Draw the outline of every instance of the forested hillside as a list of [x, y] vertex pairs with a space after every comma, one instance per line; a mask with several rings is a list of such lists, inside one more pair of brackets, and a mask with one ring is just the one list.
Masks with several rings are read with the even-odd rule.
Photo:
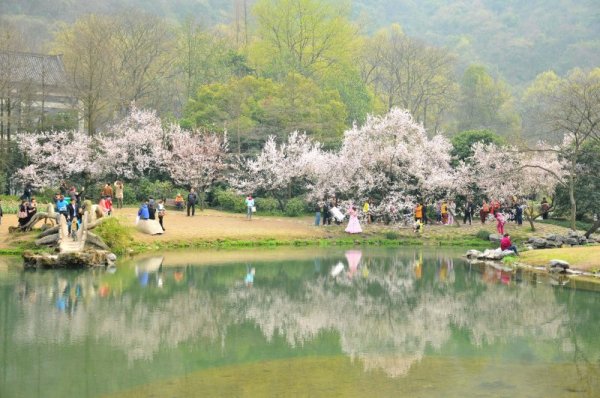
[[[392, 23], [399, 23], [408, 35], [420, 38], [432, 44], [447, 46], [459, 54], [462, 65], [480, 61], [513, 84], [521, 84], [532, 79], [539, 73], [551, 69], [561, 74], [574, 67], [592, 67], [600, 64], [600, 8], [595, 0], [351, 0], [354, 18], [360, 20], [367, 32], [373, 32]], [[139, 8], [174, 21], [192, 17], [205, 25], [230, 22], [236, 19], [236, 6], [240, 9], [246, 4], [248, 19], [252, 18], [250, 10], [254, 0], [53, 0], [3, 0], [0, 6], [1, 15], [19, 24], [21, 28], [34, 36], [29, 41], [38, 50], [57, 28], [60, 21], [72, 22], [79, 16], [88, 13], [107, 13], [129, 8]]]

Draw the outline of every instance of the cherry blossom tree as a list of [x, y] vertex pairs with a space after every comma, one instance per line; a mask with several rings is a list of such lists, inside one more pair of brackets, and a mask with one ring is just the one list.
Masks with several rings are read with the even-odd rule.
[[[515, 195], [521, 197], [533, 197], [542, 194], [552, 197], [558, 184], [567, 184], [565, 169], [565, 164], [551, 148], [552, 147], [543, 143], [538, 143], [537, 150], [529, 151], [524, 151], [512, 146], [499, 146], [495, 144], [475, 143], [473, 147], [473, 154], [470, 159], [469, 166], [461, 168], [461, 178], [471, 185], [475, 185], [489, 197], [500, 199]], [[535, 229], [533, 221], [539, 214], [535, 213], [538, 209], [531, 201], [525, 213], [533, 231]]]
[[167, 137], [162, 125], [161, 119], [157, 116], [155, 111], [141, 110], [133, 105], [129, 115], [119, 123], [109, 128], [107, 132], [98, 137], [101, 142], [101, 155], [99, 161], [100, 167], [105, 174], [129, 180], [157, 174], [164, 173], [166, 166], [164, 160], [168, 158], [168, 151], [166, 147]]
[[226, 135], [210, 134], [205, 132], [182, 130], [179, 126], [171, 125], [166, 134], [169, 147], [169, 151], [165, 154], [164, 164], [174, 182], [178, 184], [197, 187], [201, 198], [201, 206], [204, 207], [204, 193], [209, 190], [214, 183], [223, 177], [223, 174], [227, 167], [228, 140]]
[[15, 183], [23, 185], [28, 184], [35, 188], [58, 186], [61, 181], [81, 178], [85, 176], [99, 176], [94, 140], [88, 136], [74, 131], [51, 131], [34, 134], [23, 133], [18, 136], [17, 141], [19, 149], [24, 156], [28, 165], [21, 169], [16, 171], [14, 178]]
[[230, 183], [241, 192], [251, 192], [262, 191], [276, 198], [282, 210], [284, 209], [285, 201], [292, 196], [292, 189], [295, 188], [303, 192], [310, 186], [309, 177], [322, 157], [321, 143], [314, 142], [304, 133], [294, 131], [289, 136], [287, 142], [278, 145], [275, 136], [270, 136], [258, 156], [254, 159], [237, 158], [237, 168], [230, 178]]
[[315, 182], [315, 190], [320, 194], [334, 191], [355, 201], [373, 197], [379, 198], [379, 204], [373, 209], [394, 219], [404, 210], [411, 209], [417, 200], [453, 193], [460, 189], [462, 185], [461, 181], [457, 180], [450, 164], [451, 143], [440, 134], [429, 139], [423, 126], [415, 121], [408, 111], [396, 109], [381, 117], [370, 116], [362, 127], [356, 126], [345, 132], [342, 147], [337, 155], [322, 162], [324, 168]]

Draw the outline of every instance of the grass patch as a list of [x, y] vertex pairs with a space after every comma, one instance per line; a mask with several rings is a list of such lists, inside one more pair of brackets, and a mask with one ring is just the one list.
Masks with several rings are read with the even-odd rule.
[[566, 248], [554, 249], [532, 250], [522, 253], [521, 257], [521, 261], [531, 265], [544, 266], [548, 264], [551, 259], [558, 259], [566, 261], [574, 268], [585, 270], [595, 269], [600, 267], [600, 246], [596, 245], [597, 246], [587, 246]]
[[[570, 228], [571, 225], [570, 220], [562, 219], [549, 219], [545, 220], [539, 220], [534, 223], [547, 224], [559, 226], [566, 228]], [[587, 231], [593, 224], [588, 222], [582, 221], [576, 221], [576, 226], [577, 230]]]
[[475, 236], [480, 239], [482, 240], [489, 241], [490, 232], [482, 229], [477, 232]]
[[93, 230], [93, 233], [97, 235], [116, 253], [122, 253], [129, 249], [132, 243], [133, 239], [131, 228], [122, 225], [118, 218], [114, 217], [109, 217]]

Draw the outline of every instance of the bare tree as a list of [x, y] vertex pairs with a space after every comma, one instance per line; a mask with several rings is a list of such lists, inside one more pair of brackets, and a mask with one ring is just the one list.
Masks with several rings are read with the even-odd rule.
[[455, 59], [447, 50], [430, 46], [420, 41], [407, 37], [398, 25], [393, 25], [389, 28], [381, 31], [367, 41], [361, 62], [362, 77], [365, 83], [373, 86], [376, 93], [386, 105], [389, 110], [396, 106], [409, 110], [416, 119], [427, 127], [432, 124], [434, 131], [438, 129], [442, 115], [451, 104], [456, 92], [456, 85], [452, 77]]

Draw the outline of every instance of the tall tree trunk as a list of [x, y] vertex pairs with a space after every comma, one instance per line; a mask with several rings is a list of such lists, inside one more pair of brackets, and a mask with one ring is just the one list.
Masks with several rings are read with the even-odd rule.
[[570, 220], [571, 228], [574, 232], [576, 229], [576, 214], [577, 206], [576, 208], [575, 187], [575, 180], [574, 173], [576, 172], [577, 160], [575, 155], [571, 161], [571, 171], [569, 174], [569, 196], [571, 208], [570, 213]]

